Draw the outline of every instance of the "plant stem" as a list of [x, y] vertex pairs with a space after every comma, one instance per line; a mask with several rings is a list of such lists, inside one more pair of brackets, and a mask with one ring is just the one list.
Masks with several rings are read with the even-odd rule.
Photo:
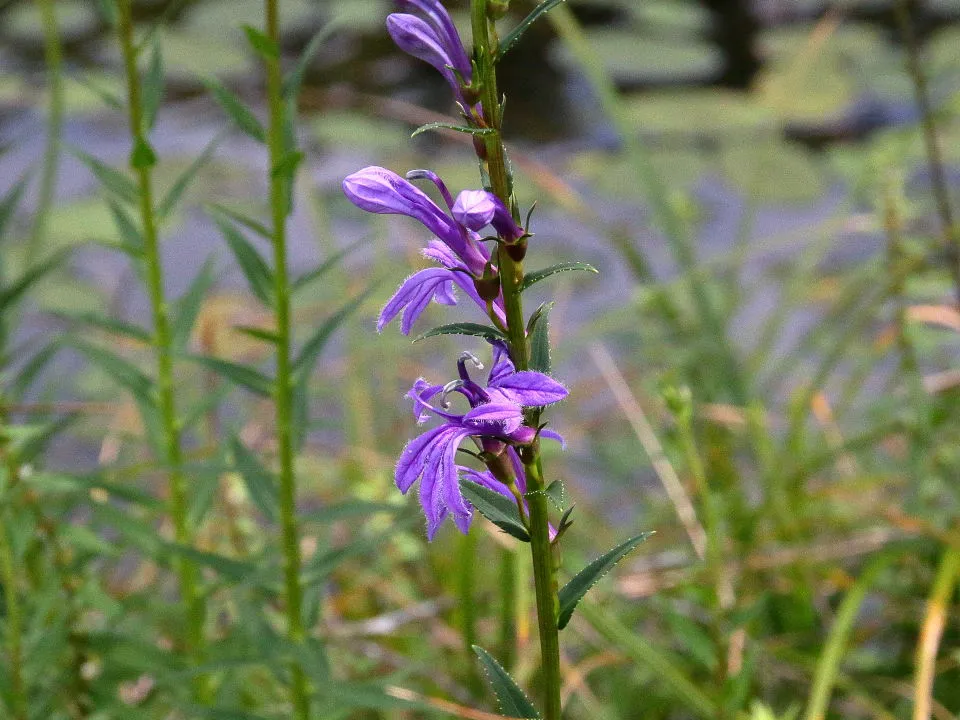
[[38, 203], [35, 214], [33, 227], [26, 248], [25, 268], [29, 268], [37, 259], [43, 242], [47, 218], [54, 199], [58, 169], [64, 113], [63, 64], [63, 56], [54, 4], [54, 0], [37, 0], [41, 18], [44, 40], [44, 49], [49, 99], [46, 142]]
[[910, 0], [898, 0], [896, 7], [897, 18], [906, 51], [907, 70], [912, 80], [916, 104], [920, 112], [925, 146], [930, 167], [932, 188], [942, 227], [942, 244], [947, 256], [957, 302], [960, 303], [960, 237], [954, 222], [949, 196], [949, 189], [932, 106], [930, 101], [926, 77], [921, 62], [919, 45], [910, 14]]
[[[541, 654], [543, 720], [559, 720], [561, 712], [561, 683], [557, 618], [559, 603], [554, 550], [549, 539], [549, 505], [545, 494], [539, 444], [536, 439], [530, 446], [520, 449], [525, 469], [533, 570]], [[471, 17], [475, 51], [482, 88], [481, 104], [486, 125], [494, 131], [485, 137], [486, 165], [491, 189], [510, 210], [519, 223], [519, 215], [512, 193], [512, 182], [508, 169], [501, 134], [501, 109], [493, 59], [496, 50], [495, 29], [488, 15], [486, 0], [472, 0]], [[504, 243], [499, 243], [497, 261], [504, 301], [507, 331], [512, 359], [518, 371], [526, 370], [529, 365], [529, 351], [520, 288], [523, 277], [523, 261], [512, 258]], [[527, 423], [536, 427], [540, 412], [533, 410], [528, 412]]]
[[[192, 546], [193, 534], [188, 522], [188, 500], [183, 465], [180, 424], [177, 415], [173, 374], [173, 343], [168, 312], [156, 219], [154, 214], [151, 163], [135, 162], [131, 159], [139, 190], [139, 210], [142, 227], [148, 288], [153, 321], [157, 371], [157, 393], [169, 475], [169, 510], [174, 528], [175, 541], [182, 546]], [[119, 5], [119, 32], [127, 83], [129, 122], [135, 148], [149, 148], [145, 133], [134, 33], [131, 0], [120, 0]], [[184, 644], [186, 652], [194, 661], [198, 661], [203, 641], [204, 605], [199, 593], [197, 565], [191, 560], [182, 556], [176, 562], [182, 599], [186, 607], [187, 617]], [[198, 678], [194, 686], [198, 696], [202, 696], [203, 678]]]
[[[279, 496], [282, 551], [284, 560], [285, 598], [288, 637], [294, 644], [304, 643], [305, 637], [302, 615], [301, 557], [296, 509], [296, 485], [292, 431], [293, 418], [290, 297], [287, 264], [286, 231], [287, 202], [285, 181], [279, 169], [285, 154], [284, 131], [285, 113], [280, 62], [278, 55], [265, 58], [269, 112], [268, 141], [272, 242], [274, 253], [274, 293], [276, 328], [276, 378], [274, 386], [275, 415], [279, 469]], [[290, 669], [292, 681], [291, 686], [294, 716], [298, 720], [308, 720], [310, 713], [310, 700], [305, 672], [300, 662], [293, 659]], [[279, 46], [279, 0], [265, 0], [265, 33], [275, 48]]]
[[[4, 608], [6, 617], [6, 658], [10, 676], [10, 687], [12, 720], [28, 720], [28, 704], [22, 671], [23, 663], [22, 640], [23, 631], [22, 624], [22, 612], [18, 595], [16, 571], [16, 563], [7, 530], [13, 525], [5, 520], [0, 528], [0, 577], [2, 577]], [[3, 515], [7, 515], [5, 506]]]

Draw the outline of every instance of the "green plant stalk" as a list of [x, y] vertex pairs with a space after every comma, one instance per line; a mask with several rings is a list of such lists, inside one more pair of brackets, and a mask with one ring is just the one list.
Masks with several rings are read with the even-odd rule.
[[[557, 619], [559, 604], [554, 550], [549, 539], [549, 504], [546, 496], [540, 455], [539, 442], [535, 440], [529, 447], [523, 449], [521, 455], [525, 467], [531, 550], [541, 656], [543, 720], [559, 720], [561, 713], [561, 684]], [[495, 28], [487, 13], [487, 0], [473, 0], [471, 4], [471, 21], [482, 91], [481, 103], [485, 122], [494, 131], [485, 137], [486, 163], [491, 189], [513, 213], [515, 220], [519, 219], [501, 135], [501, 112], [493, 54], [497, 48]], [[517, 369], [523, 371], [529, 367], [529, 351], [520, 288], [524, 273], [522, 260], [514, 260], [502, 242], [498, 247], [497, 256], [511, 356]], [[539, 420], [539, 412], [531, 411], [527, 420], [534, 427]]]
[[55, 9], [53, 0], [36, 0], [40, 12], [44, 41], [44, 49], [49, 99], [46, 140], [38, 202], [31, 234], [26, 247], [25, 267], [29, 268], [38, 258], [44, 238], [47, 218], [55, 196], [65, 106], [63, 80], [63, 55]]
[[818, 661], [809, 698], [804, 720], [824, 720], [836, 679], [840, 671], [840, 666], [853, 625], [866, 594], [877, 578], [878, 574], [893, 560], [890, 554], [880, 554], [868, 563], [842, 601], [820, 657]]
[[[153, 321], [157, 371], [157, 391], [167, 462], [169, 466], [169, 510], [174, 528], [175, 541], [180, 545], [189, 546], [193, 544], [193, 534], [188, 522], [188, 502], [179, 421], [177, 417], [173, 371], [173, 345], [167, 300], [164, 293], [163, 269], [160, 256], [158, 230], [153, 208], [152, 172], [148, 165], [140, 163], [140, 167], [134, 168], [139, 190], [139, 212], [141, 217], [148, 288]], [[130, 130], [136, 146], [147, 146], [144, 130], [140, 80], [137, 67], [131, 0], [120, 0], [118, 25], [127, 85]], [[195, 662], [199, 659], [203, 643], [204, 604], [198, 588], [198, 568], [192, 560], [181, 556], [176, 562], [181, 594], [188, 615], [183, 643], [187, 653]], [[199, 677], [194, 685], [198, 695], [202, 695], [203, 679]]]
[[[269, 187], [274, 258], [274, 293], [276, 330], [276, 378], [274, 386], [275, 413], [279, 470], [279, 497], [287, 627], [288, 638], [295, 644], [304, 643], [305, 635], [302, 615], [303, 593], [300, 577], [302, 563], [296, 507], [296, 485], [292, 431], [293, 419], [293, 391], [294, 382], [291, 358], [291, 308], [286, 245], [286, 205], [284, 181], [277, 171], [284, 157], [284, 142], [283, 131], [285, 107], [282, 92], [282, 77], [279, 56], [265, 57], [268, 104], [269, 108], [268, 147], [270, 178]], [[296, 720], [310, 720], [310, 698], [306, 675], [301, 663], [294, 659], [290, 665], [292, 702]], [[279, 0], [265, 0], [265, 33], [275, 47], [279, 47]]]
[[960, 577], [960, 548], [947, 546], [944, 550], [929, 598], [920, 639], [917, 645], [915, 667], [913, 720], [927, 720], [931, 717], [932, 695], [936, 671], [936, 656], [946, 621], [950, 598]]
[[912, 81], [916, 103], [920, 111], [925, 146], [930, 166], [932, 187], [942, 227], [942, 238], [943, 248], [947, 255], [957, 301], [960, 303], [960, 235], [955, 224], [951, 207], [949, 185], [946, 178], [943, 159], [937, 132], [933, 109], [930, 102], [926, 76], [921, 61], [919, 44], [910, 16], [909, 0], [897, 0], [896, 13], [907, 54], [907, 69]]
[[0, 573], [2, 573], [3, 595], [6, 617], [6, 658], [10, 674], [10, 692], [12, 700], [12, 720], [28, 720], [28, 702], [23, 674], [23, 643], [22, 609], [20, 605], [17, 588], [16, 563], [7, 530], [11, 525], [5, 521], [0, 529]]

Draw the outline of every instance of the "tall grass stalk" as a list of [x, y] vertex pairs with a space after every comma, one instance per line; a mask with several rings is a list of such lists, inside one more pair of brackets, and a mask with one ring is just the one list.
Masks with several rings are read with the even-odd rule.
[[[294, 463], [293, 424], [293, 371], [291, 359], [291, 306], [287, 260], [286, 219], [287, 215], [286, 180], [281, 166], [286, 154], [284, 137], [285, 111], [279, 54], [267, 53], [265, 57], [269, 114], [268, 130], [269, 188], [272, 228], [271, 235], [274, 257], [274, 285], [276, 352], [276, 376], [274, 388], [276, 435], [279, 466], [279, 496], [287, 626], [288, 637], [295, 644], [304, 643], [305, 635], [302, 615], [303, 593], [300, 576], [302, 562], [299, 541], [299, 530], [296, 509], [296, 481]], [[294, 715], [297, 720], [308, 720], [310, 716], [310, 700], [306, 675], [300, 662], [294, 659], [291, 663], [291, 687]], [[279, 0], [265, 0], [265, 29], [267, 38], [275, 48], [279, 48]]]
[[916, 652], [915, 668], [913, 720], [927, 720], [931, 717], [937, 653], [946, 622], [948, 604], [960, 577], [960, 547], [948, 546], [943, 553], [930, 595], [927, 601], [927, 607]]
[[65, 106], [63, 78], [63, 54], [54, 0], [36, 0], [40, 12], [43, 34], [48, 96], [46, 139], [38, 201], [33, 224], [26, 250], [25, 267], [30, 267], [39, 255], [45, 232], [46, 222], [55, 197]]
[[[137, 181], [140, 219], [143, 237], [143, 254], [152, 316], [156, 367], [156, 389], [165, 446], [165, 462], [168, 468], [169, 511], [177, 544], [185, 546], [193, 545], [193, 533], [188, 522], [188, 500], [181, 442], [181, 429], [177, 414], [173, 371], [174, 353], [168, 302], [164, 290], [164, 273], [160, 253], [157, 220], [154, 213], [152, 168], [155, 158], [147, 140], [140, 78], [137, 65], [137, 51], [134, 39], [132, 0], [119, 0], [118, 5], [118, 30], [125, 72], [130, 130], [134, 145], [131, 155], [131, 165]], [[176, 562], [182, 601], [186, 610], [186, 623], [183, 639], [185, 652], [194, 662], [200, 658], [203, 641], [204, 605], [198, 589], [198, 568], [190, 558], [179, 557]], [[202, 690], [202, 678], [194, 683], [198, 692]]]
[[[537, 617], [541, 654], [543, 720], [559, 720], [561, 713], [561, 678], [557, 619], [559, 610], [558, 585], [554, 552], [549, 536], [549, 508], [538, 440], [525, 448], [520, 453], [525, 470]], [[493, 132], [485, 136], [487, 168], [491, 189], [513, 213], [516, 221], [520, 221], [512, 191], [512, 180], [509, 173], [501, 133], [502, 118], [493, 59], [498, 45], [495, 27], [488, 14], [487, 0], [474, 0], [471, 5], [471, 18], [474, 43], [482, 80], [481, 106], [487, 125]], [[529, 368], [529, 349], [520, 288], [524, 275], [522, 260], [513, 259], [503, 244], [498, 244], [497, 256], [511, 356], [518, 372]], [[538, 426], [539, 412], [532, 410], [529, 425]]]

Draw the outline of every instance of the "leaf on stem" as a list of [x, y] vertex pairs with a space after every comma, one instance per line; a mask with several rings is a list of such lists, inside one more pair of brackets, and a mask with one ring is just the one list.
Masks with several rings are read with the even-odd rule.
[[566, 503], [566, 497], [565, 486], [561, 480], [554, 480], [545, 490], [546, 495], [559, 511], [563, 511]]
[[133, 258], [140, 258], [144, 250], [144, 241], [141, 233], [136, 223], [127, 211], [112, 198], [108, 197], [106, 201], [120, 237], [119, 249]]
[[540, 716], [530, 700], [509, 674], [488, 652], [478, 645], [471, 646], [478, 658], [488, 680], [497, 698], [501, 713], [506, 717], [538, 720]]
[[500, 43], [494, 61], [497, 62], [517, 43], [522, 36], [537, 19], [555, 7], [561, 4], [565, 0], [545, 0], [526, 16]]
[[565, 585], [559, 592], [559, 610], [557, 625], [559, 629], [563, 629], [569, 622], [577, 605], [589, 590], [626, 555], [654, 533], [646, 532], [633, 537], [622, 543], [586, 566]]
[[508, 338], [504, 333], [493, 327], [467, 322], [461, 322], [440, 326], [432, 329], [422, 334], [413, 341], [415, 343], [431, 337], [446, 335], [461, 335], [481, 337], [491, 340], [497, 340], [506, 341]]
[[253, 113], [235, 94], [213, 77], [204, 81], [204, 85], [213, 95], [216, 101], [240, 130], [262, 144], [266, 143], [266, 132], [262, 124]]
[[521, 292], [526, 290], [535, 284], [553, 275], [564, 272], [575, 271], [582, 271], [599, 274], [598, 270], [590, 264], [582, 262], [565, 262], [540, 270], [525, 274], [519, 288]]
[[216, 213], [213, 219], [227, 243], [245, 277], [252, 292], [265, 306], [272, 307], [274, 302], [273, 288], [274, 284], [273, 274], [266, 262], [256, 249], [231, 222]]
[[337, 266], [344, 257], [350, 253], [360, 245], [362, 241], [358, 241], [339, 251], [312, 270], [293, 280], [290, 286], [291, 294], [295, 294], [317, 280], [321, 279], [327, 272]]
[[302, 52], [293, 68], [284, 80], [282, 93], [284, 97], [289, 99], [297, 97], [308, 65], [321, 46], [340, 25], [339, 20], [333, 20], [317, 31]]
[[551, 302], [541, 306], [531, 318], [532, 329], [529, 333], [530, 349], [530, 369], [546, 374], [551, 373], [551, 352], [549, 338], [549, 314], [555, 304]]
[[265, 60], [277, 60], [280, 56], [279, 46], [276, 41], [270, 38], [258, 29], [245, 23], [242, 28], [252, 49]]
[[55, 269], [58, 268], [67, 254], [66, 252], [58, 252], [47, 260], [28, 269], [18, 278], [9, 285], [0, 289], [0, 313], [6, 311], [11, 305], [15, 303], [34, 285]]
[[485, 517], [502, 530], [513, 537], [524, 542], [530, 542], [530, 536], [521, 519], [516, 502], [488, 488], [468, 480], [460, 478], [460, 488], [465, 498]]
[[133, 181], [125, 174], [78, 149], [72, 150], [76, 157], [88, 167], [103, 187], [121, 201], [134, 206], [139, 199], [139, 190]]
[[270, 472], [262, 466], [256, 456], [234, 435], [230, 440], [230, 450], [234, 458], [234, 462], [252, 501], [264, 516], [271, 522], [275, 522], [278, 516], [278, 511], [276, 495], [276, 485]]
[[206, 164], [221, 140], [222, 135], [218, 134], [206, 147], [200, 155], [184, 170], [164, 196], [156, 210], [157, 216], [160, 222], [166, 220], [202, 167]]
[[159, 33], [153, 33], [150, 40], [151, 50], [149, 65], [143, 81], [143, 132], [147, 133], [154, 127], [156, 116], [162, 101], [164, 90], [164, 72], [162, 55], [159, 38]]
[[9, 222], [13, 217], [21, 201], [27, 185], [27, 178], [23, 177], [0, 200], [0, 237], [3, 237], [7, 226]]
[[268, 240], [272, 240], [272, 233], [266, 226], [257, 220], [237, 211], [220, 204], [214, 204], [210, 207], [218, 212], [234, 221], [238, 224], [252, 231], [264, 239]]
[[186, 346], [197, 317], [201, 309], [204, 296], [213, 282], [212, 262], [207, 259], [185, 293], [176, 302], [174, 308], [174, 317], [172, 325], [173, 347], [179, 350]]
[[153, 340], [151, 332], [140, 326], [100, 315], [92, 312], [84, 312], [74, 313], [67, 311], [60, 311], [53, 314], [69, 322], [79, 324], [104, 331], [109, 334], [123, 336], [129, 339], [148, 345], [152, 344]]
[[271, 396], [273, 391], [273, 380], [252, 367], [209, 356], [193, 355], [187, 355], [188, 359], [203, 365], [234, 383], [247, 389], [255, 394], [266, 397]]
[[74, 340], [73, 344], [79, 350], [93, 363], [106, 373], [119, 384], [128, 390], [139, 401], [151, 405], [155, 405], [152, 391], [153, 381], [131, 362], [104, 348], [79, 340]]
[[482, 137], [494, 134], [496, 131], [491, 128], [480, 128], [458, 125], [454, 123], [444, 122], [432, 122], [419, 126], [410, 136], [415, 137], [423, 133], [431, 131], [449, 130], [471, 135], [478, 137]]

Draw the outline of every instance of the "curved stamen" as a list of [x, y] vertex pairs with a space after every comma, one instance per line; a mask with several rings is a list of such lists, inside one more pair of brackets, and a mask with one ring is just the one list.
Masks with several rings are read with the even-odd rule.
[[475, 368], [478, 370], [483, 370], [485, 365], [472, 353], [468, 351], [463, 351], [458, 360], [458, 368], [460, 377], [467, 382], [471, 382], [466, 366], [468, 362]]
[[464, 380], [458, 380], [460, 379], [448, 382], [441, 391], [439, 403], [442, 408], [449, 409], [450, 405], [449, 401], [447, 399], [448, 395], [461, 389], [466, 384]]

